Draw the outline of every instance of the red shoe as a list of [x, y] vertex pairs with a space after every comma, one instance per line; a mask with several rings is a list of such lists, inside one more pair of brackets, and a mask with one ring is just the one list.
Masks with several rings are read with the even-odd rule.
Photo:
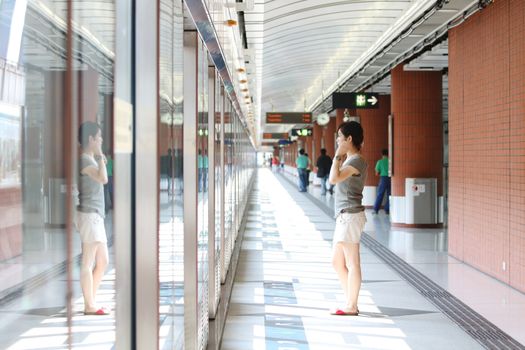
[[338, 308], [336, 309], [331, 311], [330, 313], [331, 315], [346, 316], [358, 316], [359, 312], [359, 310], [353, 311], [346, 311], [343, 309]]
[[84, 315], [95, 315], [99, 316], [108, 315], [110, 314], [109, 310], [108, 310], [104, 308], [99, 308], [98, 310], [94, 311], [84, 311]]

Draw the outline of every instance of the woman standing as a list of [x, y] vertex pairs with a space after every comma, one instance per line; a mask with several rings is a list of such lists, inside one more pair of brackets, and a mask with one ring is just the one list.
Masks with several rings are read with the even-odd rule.
[[106, 315], [110, 312], [104, 308], [98, 307], [95, 300], [96, 294], [108, 263], [108, 256], [107, 239], [104, 224], [105, 209], [103, 185], [108, 182], [106, 166], [106, 159], [102, 151], [102, 139], [100, 126], [93, 122], [84, 122], [79, 128], [79, 140], [82, 150], [79, 162], [80, 175], [79, 182], [79, 204], [77, 208], [76, 224], [80, 234], [82, 245], [82, 256], [80, 276], [80, 281], [84, 299], [84, 315]]
[[341, 284], [345, 295], [346, 302], [343, 306], [330, 311], [335, 315], [352, 315], [357, 316], [359, 312], [357, 304], [361, 283], [360, 248], [359, 244], [362, 231], [366, 222], [366, 218], [362, 204], [363, 192], [367, 171], [367, 162], [359, 153], [364, 140], [363, 129], [359, 123], [352, 121], [343, 123], [338, 127], [337, 138], [338, 147], [331, 168], [329, 178], [330, 184], [335, 185], [335, 207], [336, 223], [333, 241], [333, 257], [332, 262]]

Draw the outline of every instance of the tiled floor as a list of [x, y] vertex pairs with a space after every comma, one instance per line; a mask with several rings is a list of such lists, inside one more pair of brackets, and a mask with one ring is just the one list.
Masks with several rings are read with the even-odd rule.
[[[4, 345], [3, 349], [13, 350], [32, 349], [68, 349], [67, 338], [68, 330], [66, 318], [65, 295], [67, 289], [64, 275], [49, 282], [43, 287], [24, 295], [0, 309], [1, 314], [0, 335], [0, 344]], [[103, 316], [84, 316], [82, 312], [83, 308], [83, 302], [78, 285], [78, 269], [76, 269], [73, 281], [74, 285], [74, 312], [72, 327], [73, 337], [72, 341], [74, 348], [112, 349], [114, 341], [114, 329], [115, 323], [114, 314]], [[115, 270], [110, 267], [101, 284], [97, 300], [101, 305], [114, 309], [114, 300], [115, 296], [114, 286]]]
[[[381, 210], [379, 215], [372, 215], [371, 211], [367, 211], [368, 222], [364, 231], [412, 266], [494, 324], [502, 330], [525, 346], [525, 294], [518, 291], [466, 264], [448, 255], [447, 251], [448, 243], [447, 229], [407, 229], [391, 227], [389, 219]], [[320, 196], [320, 187], [309, 186], [309, 194], [316, 199], [321, 200], [328, 208], [333, 208], [333, 196]], [[292, 173], [286, 175], [289, 180], [296, 181]]]
[[[308, 196], [312, 195], [329, 206], [333, 206], [331, 198], [320, 197], [320, 189], [310, 186], [309, 194], [301, 194], [290, 181], [262, 169], [251, 200], [242, 250], [221, 349], [478, 349], [482, 347], [430, 303], [388, 266], [367, 249], [362, 246], [363, 283], [359, 300], [361, 313], [359, 317], [330, 316], [327, 309], [342, 302], [343, 295], [330, 262], [331, 248], [330, 241], [335, 221], [316, 206]], [[525, 341], [517, 329], [525, 322], [525, 296], [446, 255], [446, 230], [390, 230], [388, 218], [383, 214], [374, 217], [367, 212], [368, 221], [365, 231], [444, 288], [449, 290], [482, 314], [521, 342]], [[503, 316], [498, 317], [496, 312], [483, 313], [483, 309], [490, 310], [491, 306], [499, 308]], [[510, 322], [510, 316], [515, 316], [514, 322]], [[488, 288], [481, 292], [480, 285]], [[502, 310], [506, 304], [508, 312]]]
[[[333, 205], [331, 196], [321, 197], [319, 187], [310, 186], [309, 194], [299, 193], [291, 181], [261, 169], [256, 187], [251, 196], [241, 256], [230, 306], [228, 322], [224, 334], [223, 349], [475, 349], [482, 348], [372, 253], [363, 246], [362, 255], [364, 279], [359, 301], [362, 314], [358, 317], [331, 317], [326, 310], [342, 302], [342, 293], [330, 264], [331, 244], [334, 220], [311, 201], [315, 197], [329, 207]], [[525, 295], [448, 256], [446, 230], [402, 230], [390, 228], [388, 217], [383, 214], [374, 217], [367, 212], [368, 221], [364, 231], [375, 239], [513, 337], [525, 345]], [[67, 349], [67, 326], [65, 322], [65, 276], [59, 276], [48, 283], [0, 307], [0, 349]], [[74, 346], [81, 348], [111, 349], [115, 335], [114, 314], [102, 317], [81, 315], [82, 301], [78, 284], [78, 270], [74, 272], [73, 283], [76, 314], [73, 319]], [[114, 308], [114, 270], [110, 267], [99, 292], [100, 303]], [[169, 324], [176, 330], [181, 331], [182, 313], [176, 313], [179, 317]], [[166, 339], [161, 339], [166, 348], [170, 347]]]

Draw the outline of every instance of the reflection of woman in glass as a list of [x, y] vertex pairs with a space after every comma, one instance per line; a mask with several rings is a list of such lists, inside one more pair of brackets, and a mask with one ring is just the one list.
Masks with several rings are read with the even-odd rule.
[[104, 200], [104, 186], [108, 181], [106, 166], [106, 159], [102, 151], [102, 140], [100, 127], [95, 122], [84, 122], [79, 128], [79, 141], [82, 148], [82, 152], [79, 163], [80, 174], [79, 183], [79, 204], [77, 208], [77, 227], [80, 233], [82, 244], [82, 259], [80, 277], [81, 286], [84, 297], [84, 315], [108, 315], [108, 310], [97, 306], [95, 300], [96, 294], [108, 263], [108, 256], [107, 239], [104, 224], [105, 207]]

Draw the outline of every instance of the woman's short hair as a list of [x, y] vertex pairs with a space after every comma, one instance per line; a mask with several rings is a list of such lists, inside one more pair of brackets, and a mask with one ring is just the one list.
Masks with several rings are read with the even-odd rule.
[[344, 137], [347, 138], [352, 135], [352, 142], [355, 147], [360, 150], [364, 140], [364, 133], [361, 124], [355, 121], [348, 121], [350, 122], [345, 122], [340, 125], [337, 130], [340, 130]]
[[96, 123], [91, 121], [86, 121], [81, 124], [79, 128], [78, 139], [78, 141], [83, 148], [87, 147], [89, 144], [89, 137], [95, 138], [95, 137], [99, 130], [101, 130], [100, 126]]

